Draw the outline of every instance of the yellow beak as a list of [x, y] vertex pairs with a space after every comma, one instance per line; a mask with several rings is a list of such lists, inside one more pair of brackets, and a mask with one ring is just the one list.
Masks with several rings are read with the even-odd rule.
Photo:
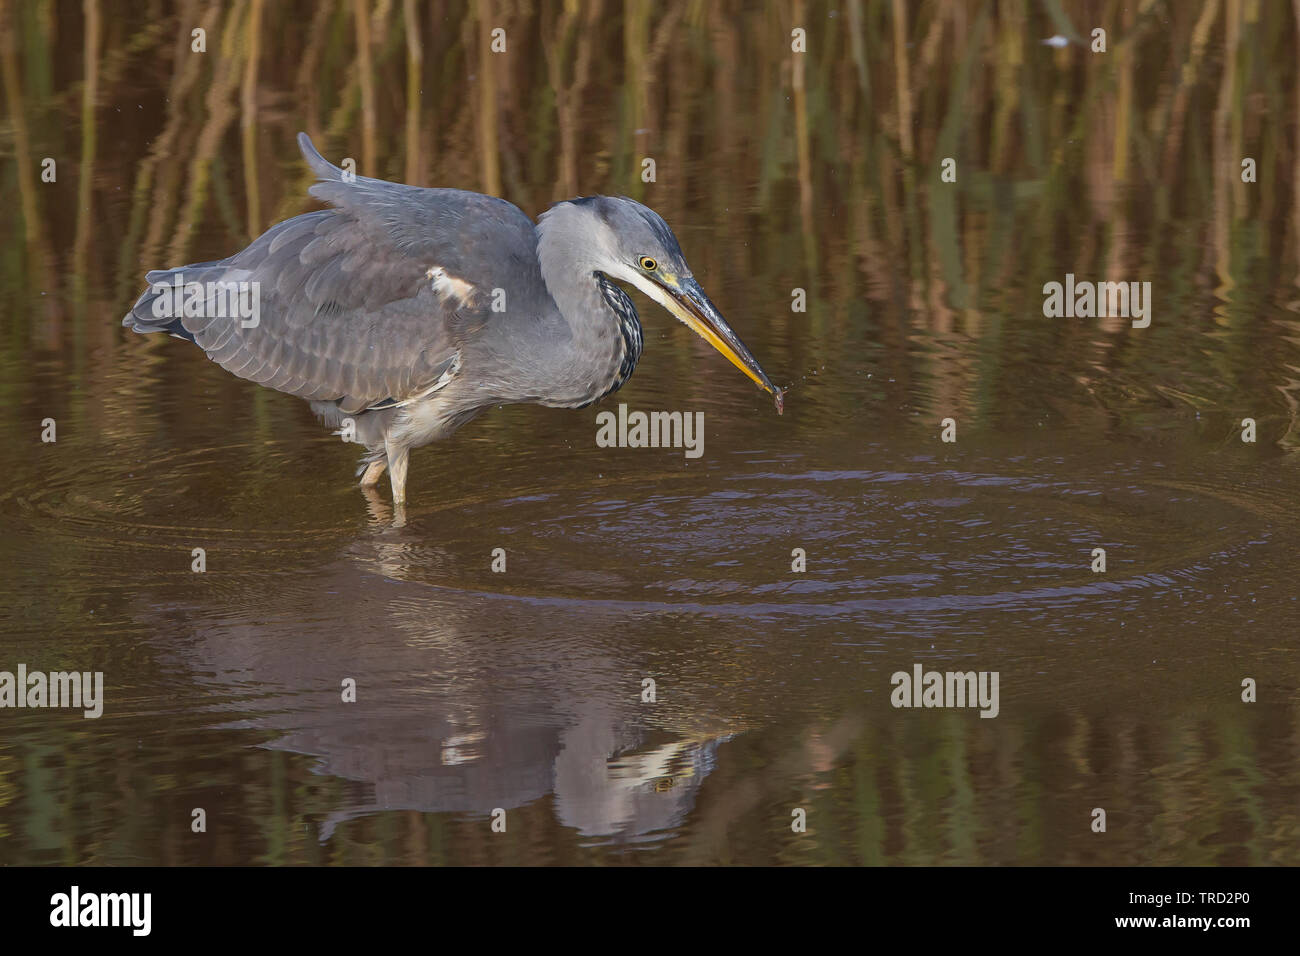
[[693, 278], [682, 281], [677, 288], [661, 283], [667, 294], [666, 306], [680, 320], [704, 339], [761, 388], [774, 396], [778, 413], [783, 412], [784, 391], [776, 387], [754, 357]]

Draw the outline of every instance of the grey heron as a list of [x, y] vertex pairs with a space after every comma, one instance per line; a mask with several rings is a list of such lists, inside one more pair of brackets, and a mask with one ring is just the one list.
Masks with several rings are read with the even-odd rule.
[[[448, 435], [490, 406], [520, 402], [573, 409], [591, 405], [618, 389], [629, 378], [642, 351], [642, 329], [633, 303], [617, 282], [634, 286], [690, 327], [783, 406], [783, 390], [777, 388], [695, 280], [672, 231], [656, 212], [626, 197], [594, 196], [555, 203], [534, 222], [517, 207], [502, 199], [457, 189], [416, 187], [346, 173], [323, 158], [303, 132], [297, 144], [319, 180], [308, 191], [331, 207], [279, 222], [238, 253], [224, 259], [147, 273], [149, 285], [122, 322], [138, 333], [165, 332], [199, 345], [211, 360], [242, 378], [306, 399], [325, 424], [343, 430], [369, 450], [358, 470], [363, 487], [372, 487], [388, 469], [395, 505], [404, 504], [409, 451]], [[226, 306], [233, 289], [245, 294], [252, 311]]]

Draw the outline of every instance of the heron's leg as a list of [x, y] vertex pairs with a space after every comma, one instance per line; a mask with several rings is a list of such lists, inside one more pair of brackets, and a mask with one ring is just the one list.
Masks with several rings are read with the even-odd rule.
[[382, 458], [378, 460], [370, 463], [365, 470], [360, 480], [361, 487], [368, 488], [375, 486], [387, 467], [387, 461]]
[[409, 448], [405, 447], [399, 447], [390, 443], [386, 445], [389, 471], [394, 503], [402, 505], [405, 501], [405, 488], [408, 462]]

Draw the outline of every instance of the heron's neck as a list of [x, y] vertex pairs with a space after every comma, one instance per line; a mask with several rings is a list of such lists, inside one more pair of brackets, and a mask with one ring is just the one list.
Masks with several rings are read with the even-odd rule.
[[596, 280], [598, 266], [592, 259], [586, 230], [582, 229], [576, 213], [568, 203], [561, 203], [542, 215], [538, 228], [537, 255], [541, 275], [548, 291], [564, 320], [578, 335], [588, 330], [597, 331], [600, 326], [609, 324], [610, 312]]
[[621, 386], [633, 370], [641, 352], [643, 332], [632, 300], [588, 259], [584, 250], [572, 243], [558, 240], [543, 231], [539, 239], [538, 254], [542, 275], [563, 327], [553, 340], [551, 377], [556, 399], [545, 404], [569, 407], [589, 404]]

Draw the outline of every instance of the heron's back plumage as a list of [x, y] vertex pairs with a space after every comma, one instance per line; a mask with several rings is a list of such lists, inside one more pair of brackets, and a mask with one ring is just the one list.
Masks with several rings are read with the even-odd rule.
[[236, 375], [309, 400], [337, 402], [344, 413], [406, 401], [434, 387], [456, 363], [463, 339], [489, 322], [510, 319], [491, 310], [493, 289], [520, 296], [541, 284], [536, 257], [535, 225], [517, 207], [503, 200], [461, 190], [417, 188], [358, 176], [346, 182], [343, 171], [324, 160], [302, 133], [299, 146], [320, 180], [309, 191], [334, 207], [301, 215], [275, 225], [244, 249], [227, 259], [148, 273], [148, 282], [165, 286], [177, 279], [215, 289], [217, 283], [257, 283], [260, 312], [252, 328], [238, 316], [226, 316], [207, 298], [193, 315], [155, 316], [159, 292], [152, 286], [135, 304], [123, 323], [139, 332], [167, 331], [193, 340], [215, 362]]

